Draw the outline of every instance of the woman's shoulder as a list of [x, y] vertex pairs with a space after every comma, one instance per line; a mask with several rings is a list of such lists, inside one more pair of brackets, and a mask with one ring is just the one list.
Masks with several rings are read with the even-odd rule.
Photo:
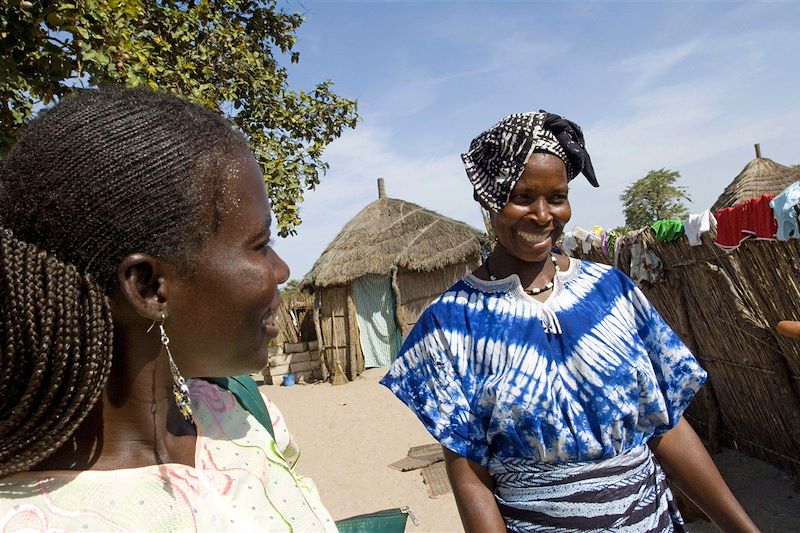
[[[168, 463], [158, 465], [110, 470], [68, 470], [28, 471], [14, 474], [0, 480], [0, 522], [2, 531], [107, 531], [110, 523], [122, 530], [161, 530], [169, 525], [177, 530], [191, 530], [194, 519], [191, 508], [200, 502], [192, 497], [196, 492], [190, 483], [197, 478], [195, 469], [187, 465]], [[186, 497], [179, 506], [172, 495], [177, 490]]]
[[478, 277], [473, 273], [469, 273], [457, 281], [438, 296], [432, 300], [420, 318], [434, 318], [445, 321], [454, 316], [462, 317], [469, 314], [471, 310], [483, 310], [486, 306], [486, 300], [502, 297], [514, 290], [516, 285], [512, 280], [508, 279], [494, 281], [484, 280]]
[[575, 278], [590, 278], [595, 280], [627, 287], [635, 285], [633, 281], [621, 270], [612, 265], [583, 259], [570, 258], [570, 261], [575, 263], [571, 269]]
[[467, 274], [431, 301], [418, 317], [414, 326], [405, 343], [417, 341], [430, 335], [435, 335], [442, 331], [461, 330], [470, 319], [471, 310], [484, 305], [482, 301], [487, 294], [481, 289], [477, 280], [473, 274]]
[[601, 306], [616, 305], [623, 301], [638, 301], [641, 297], [635, 283], [622, 271], [611, 265], [582, 259], [578, 260], [573, 258], [575, 265], [571, 269], [571, 273], [563, 275], [561, 279], [564, 284], [565, 289], [561, 297], [561, 303], [572, 307], [578, 302], [582, 302], [592, 306]]

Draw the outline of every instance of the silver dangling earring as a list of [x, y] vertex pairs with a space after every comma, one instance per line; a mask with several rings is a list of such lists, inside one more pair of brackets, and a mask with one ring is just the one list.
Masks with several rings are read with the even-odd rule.
[[[160, 334], [160, 340], [167, 354], [173, 381], [173, 391], [175, 401], [181, 413], [187, 421], [193, 422], [191, 405], [189, 395], [189, 390], [184, 379], [180, 373], [174, 360], [169, 347], [170, 340], [166, 333], [164, 326], [166, 318], [163, 312], [161, 315], [161, 323], [159, 324]], [[147, 332], [151, 332], [155, 324], [154, 320]]]

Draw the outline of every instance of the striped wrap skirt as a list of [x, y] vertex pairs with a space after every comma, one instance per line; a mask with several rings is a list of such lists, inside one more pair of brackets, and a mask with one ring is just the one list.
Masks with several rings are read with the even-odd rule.
[[675, 504], [664, 473], [647, 445], [643, 445], [610, 459], [590, 462], [545, 463], [522, 459], [492, 459], [488, 469], [495, 481], [495, 497], [509, 532], [578, 533], [615, 531], [623, 533], [658, 532], [686, 532], [684, 523]]

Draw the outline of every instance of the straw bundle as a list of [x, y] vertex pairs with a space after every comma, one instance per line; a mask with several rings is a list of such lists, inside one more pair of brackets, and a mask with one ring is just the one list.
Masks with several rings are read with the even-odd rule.
[[380, 198], [367, 206], [346, 225], [325, 250], [302, 282], [304, 288], [339, 286], [347, 285], [357, 278], [369, 274], [388, 274], [394, 268], [402, 268], [415, 271], [429, 272], [454, 264], [477, 261], [485, 235], [466, 224], [443, 216], [412, 203], [397, 199]]
[[[686, 414], [712, 449], [718, 449], [721, 444], [742, 449], [753, 455], [788, 469], [796, 474], [800, 473], [800, 344], [777, 336], [772, 328], [776, 322], [786, 318], [800, 319], [800, 242], [748, 241], [732, 252], [725, 252], [714, 245], [715, 235], [713, 231], [703, 236], [703, 245], [696, 247], [689, 246], [686, 236], [668, 244], [656, 240], [652, 231], [646, 228], [618, 241], [619, 268], [630, 273], [630, 246], [634, 240], [645, 243], [661, 259], [665, 272], [665, 281], [652, 285], [641, 283], [641, 288], [664, 318], [695, 354], [709, 375], [708, 383]], [[611, 263], [610, 257], [600, 256], [602, 262]]]

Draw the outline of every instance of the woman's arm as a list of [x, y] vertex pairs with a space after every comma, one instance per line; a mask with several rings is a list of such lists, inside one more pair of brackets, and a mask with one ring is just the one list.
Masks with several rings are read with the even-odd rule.
[[462, 523], [467, 533], [492, 532], [506, 532], [505, 525], [496, 503], [493, 492], [494, 482], [486, 469], [480, 465], [443, 447], [445, 462], [449, 479], [452, 486]]
[[652, 439], [648, 444], [668, 476], [689, 498], [693, 500], [714, 523], [725, 533], [740, 532], [759, 532], [758, 528], [750, 519], [726, 484], [696, 433], [685, 419], [681, 419], [675, 427], [663, 435]]

